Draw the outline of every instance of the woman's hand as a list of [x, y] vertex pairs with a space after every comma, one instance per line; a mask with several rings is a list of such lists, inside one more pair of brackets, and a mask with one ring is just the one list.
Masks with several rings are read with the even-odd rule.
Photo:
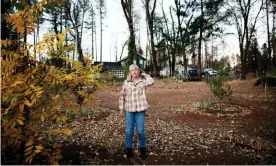
[[124, 110], [120, 110], [120, 116], [123, 117], [124, 117]]
[[142, 71], [141, 74], [143, 76], [147, 76], [147, 74], [146, 73]]
[[154, 84], [154, 82], [153, 78], [149, 75], [145, 73], [141, 73], [141, 75], [145, 80], [145, 86], [149, 86]]

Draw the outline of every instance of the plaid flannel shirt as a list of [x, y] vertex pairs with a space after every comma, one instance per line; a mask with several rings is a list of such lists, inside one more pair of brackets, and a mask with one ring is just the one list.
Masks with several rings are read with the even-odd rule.
[[139, 82], [137, 83], [135, 83], [132, 81], [125, 80], [124, 83], [123, 88], [120, 94], [119, 101], [119, 109], [121, 110], [125, 110], [129, 112], [138, 112], [146, 110], [149, 106], [149, 105], [146, 99], [145, 91], [146, 87], [152, 85], [154, 82], [153, 78], [146, 74], [143, 74], [144, 77], [141, 77]]

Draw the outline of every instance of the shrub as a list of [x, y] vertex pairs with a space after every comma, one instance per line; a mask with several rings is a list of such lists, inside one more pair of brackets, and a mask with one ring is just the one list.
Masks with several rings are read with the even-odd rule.
[[197, 111], [201, 111], [207, 108], [211, 108], [213, 106], [213, 102], [209, 101], [204, 101], [206, 102], [200, 102], [198, 106], [197, 104]]
[[227, 79], [228, 75], [228, 74], [227, 70], [222, 69], [218, 69], [218, 75], [216, 77], [212, 77], [207, 79], [206, 80], [207, 85], [209, 86], [211, 91], [215, 96], [218, 100], [219, 101], [220, 111], [221, 109], [221, 104], [222, 100], [226, 99], [226, 98], [230, 100], [231, 99], [232, 91], [230, 86], [226, 84], [225, 83]]
[[268, 77], [272, 77], [276, 78], [276, 68], [275, 68], [270, 71], [266, 73], [267, 78]]
[[[66, 128], [57, 128], [49, 130], [40, 129], [40, 124], [47, 121], [54, 122], [66, 123], [67, 119], [66, 112], [61, 110], [76, 109], [76, 105], [85, 103], [92, 104], [96, 101], [92, 93], [85, 92], [81, 87], [88, 86], [93, 86], [99, 89], [104, 86], [92, 77], [100, 72], [100, 66], [94, 66], [92, 69], [89, 65], [85, 65], [78, 61], [74, 61], [67, 58], [66, 54], [72, 50], [72, 45], [66, 46], [64, 42], [66, 31], [60, 34], [49, 33], [44, 36], [42, 41], [35, 46], [31, 46], [26, 43], [19, 44], [15, 49], [9, 49], [11, 45], [19, 41], [11, 41], [7, 40], [1, 41], [1, 59], [2, 57], [1, 74], [2, 81], [1, 90], [2, 94], [1, 99], [1, 148], [2, 164], [9, 164], [9, 160], [14, 160], [15, 156], [19, 156], [20, 161], [15, 164], [30, 164], [35, 160], [40, 163], [53, 164], [58, 164], [58, 161], [61, 157], [60, 145], [54, 142], [50, 142], [44, 137], [40, 136], [40, 133], [49, 134], [60, 134], [72, 135], [72, 131]], [[43, 11], [46, 1], [42, 0], [31, 7], [27, 7], [5, 18], [19, 34], [24, 35], [32, 33], [37, 21], [36, 16]], [[59, 59], [65, 62], [73, 64], [71, 72], [65, 68], [52, 66], [38, 61], [32, 56], [30, 48], [37, 47], [37, 53], [45, 54], [49, 57]], [[67, 92], [72, 92], [75, 94], [71, 99]]]

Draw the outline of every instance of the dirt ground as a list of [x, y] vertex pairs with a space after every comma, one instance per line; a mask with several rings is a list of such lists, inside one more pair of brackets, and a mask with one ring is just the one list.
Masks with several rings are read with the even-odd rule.
[[203, 103], [209, 101], [216, 101], [214, 96], [204, 82], [178, 82], [170, 80], [164, 81], [158, 81], [152, 86], [147, 89], [147, 97], [150, 107], [147, 111], [146, 126], [147, 142], [150, 156], [144, 161], [139, 159], [137, 136], [135, 135], [134, 143], [135, 155], [131, 160], [127, 159], [123, 150], [125, 125], [123, 118], [119, 117], [118, 110], [118, 95], [121, 89], [121, 85], [108, 87], [104, 90], [96, 92], [97, 104], [94, 108], [89, 108], [91, 115], [86, 118], [78, 118], [70, 122], [66, 127], [71, 128], [74, 132], [73, 136], [69, 138], [65, 137], [56, 138], [58, 142], [63, 144], [63, 153], [64, 157], [60, 164], [163, 164], [276, 164], [276, 87], [270, 87], [265, 91], [265, 87], [253, 87], [254, 80], [247, 80], [245, 81], [235, 80], [227, 82], [232, 88], [233, 93], [230, 101], [225, 101], [222, 106], [222, 111], [217, 110], [215, 106], [213, 107], [198, 110], [198, 106]]

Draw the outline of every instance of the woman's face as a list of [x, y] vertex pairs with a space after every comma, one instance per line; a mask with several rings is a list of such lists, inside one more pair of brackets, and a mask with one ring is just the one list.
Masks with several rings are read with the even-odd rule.
[[132, 68], [131, 68], [130, 72], [132, 77], [135, 78], [139, 78], [140, 76], [140, 69], [136, 67]]

